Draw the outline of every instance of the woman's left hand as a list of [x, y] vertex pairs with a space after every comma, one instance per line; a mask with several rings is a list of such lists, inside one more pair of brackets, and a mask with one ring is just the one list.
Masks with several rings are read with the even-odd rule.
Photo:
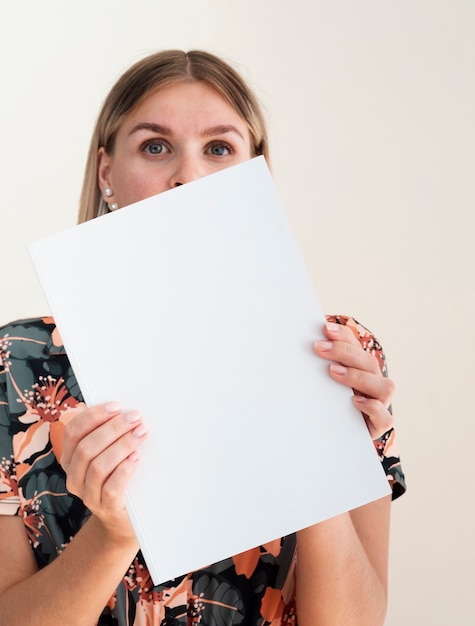
[[373, 440], [379, 438], [393, 426], [393, 419], [389, 409], [394, 391], [394, 384], [392, 380], [383, 376], [377, 358], [372, 354], [364, 350], [359, 341], [351, 329], [347, 326], [328, 321], [323, 329], [327, 340], [316, 341], [314, 347], [316, 354], [330, 361], [329, 372], [333, 379], [353, 389], [354, 393], [353, 401], [355, 405], [362, 413]]

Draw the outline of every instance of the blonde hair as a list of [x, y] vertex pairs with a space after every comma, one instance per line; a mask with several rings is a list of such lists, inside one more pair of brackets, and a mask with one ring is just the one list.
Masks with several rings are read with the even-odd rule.
[[264, 119], [258, 101], [241, 76], [229, 65], [218, 57], [205, 51], [195, 50], [187, 52], [179, 50], [166, 50], [148, 56], [131, 66], [118, 80], [109, 93], [98, 116], [89, 149], [81, 195], [78, 219], [79, 223], [92, 219], [109, 211], [98, 184], [98, 149], [103, 146], [107, 153], [112, 154], [117, 133], [125, 117], [153, 91], [162, 86], [185, 81], [202, 81], [213, 87], [236, 111], [246, 123], [249, 129], [253, 151], [253, 156], [262, 155], [269, 161], [267, 132]]

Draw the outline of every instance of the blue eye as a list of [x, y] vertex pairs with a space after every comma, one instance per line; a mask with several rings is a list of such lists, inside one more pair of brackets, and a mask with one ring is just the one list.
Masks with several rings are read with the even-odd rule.
[[231, 148], [227, 144], [219, 143], [220, 144], [216, 144], [212, 145], [209, 149], [210, 153], [214, 156], [224, 156], [231, 153], [232, 152]]
[[141, 152], [145, 153], [147, 155], [156, 156], [161, 155], [169, 151], [168, 145], [162, 140], [158, 138], [153, 138], [155, 139], [150, 139], [143, 142], [140, 147]]
[[161, 154], [164, 150], [165, 146], [161, 143], [149, 143], [146, 147], [146, 148], [150, 154]]

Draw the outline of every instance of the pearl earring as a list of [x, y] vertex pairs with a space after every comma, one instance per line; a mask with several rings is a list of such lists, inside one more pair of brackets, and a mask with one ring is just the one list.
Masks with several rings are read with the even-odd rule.
[[111, 188], [108, 187], [104, 189], [104, 193], [106, 197], [111, 197], [113, 194], [113, 192]]
[[113, 211], [117, 210], [119, 208], [117, 203], [115, 202], [113, 202], [108, 204], [110, 210]]

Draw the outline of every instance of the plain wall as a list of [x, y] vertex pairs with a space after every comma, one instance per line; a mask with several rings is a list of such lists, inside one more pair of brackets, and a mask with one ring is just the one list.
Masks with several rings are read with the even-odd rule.
[[275, 182], [326, 312], [351, 314], [374, 331], [384, 345], [397, 390], [394, 408], [409, 492], [393, 505], [388, 626], [464, 626], [473, 623], [473, 564], [475, 556], [471, 445], [475, 438], [472, 392], [474, 385], [474, 219], [475, 3], [471, 0], [326, 1], [214, 0], [83, 0], [74, 4], [58, 0], [3, 3], [0, 12], [1, 96], [0, 100], [1, 264], [0, 322], [48, 312], [25, 248], [27, 242], [74, 225], [86, 153], [96, 113], [110, 86], [125, 68], [144, 55], [162, 48], [204, 48], [224, 56], [244, 74], [260, 96], [269, 120]]

